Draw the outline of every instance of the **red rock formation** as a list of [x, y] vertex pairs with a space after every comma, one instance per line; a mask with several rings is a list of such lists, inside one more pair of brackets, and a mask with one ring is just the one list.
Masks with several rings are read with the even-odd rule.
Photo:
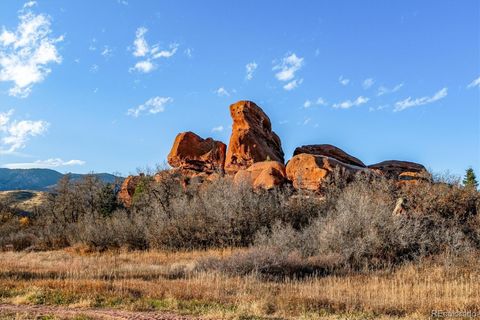
[[413, 162], [393, 160], [385, 161], [376, 164], [370, 165], [367, 167], [384, 175], [388, 178], [395, 179], [405, 183], [414, 182], [422, 180], [431, 181], [431, 176], [423, 165]]
[[241, 169], [245, 169], [257, 162], [270, 160], [284, 163], [284, 154], [281, 145], [280, 139], [272, 130], [270, 120], [260, 107], [253, 102], [249, 101], [240, 101], [230, 106], [230, 111], [233, 121], [232, 132], [226, 156], [225, 171], [230, 174], [234, 174]]
[[187, 170], [192, 170], [205, 173], [222, 172], [225, 162], [226, 145], [220, 141], [216, 141], [211, 138], [203, 139], [194, 133], [192, 132], [184, 132], [177, 135], [171, 150], [168, 156], [168, 162], [172, 167]]
[[243, 183], [247, 183], [256, 189], [261, 188], [269, 190], [275, 187], [282, 185], [286, 180], [286, 176], [285, 167], [282, 163], [275, 161], [264, 161], [262, 162], [257, 162], [250, 166], [249, 168], [240, 170], [235, 174], [234, 179], [234, 183], [238, 184]]
[[134, 197], [135, 190], [143, 175], [139, 175], [141, 176], [128, 176], [123, 182], [119, 191], [118, 196], [119, 201], [124, 204], [124, 206], [128, 208], [132, 205], [133, 195]]
[[304, 189], [314, 191], [320, 191], [322, 184], [328, 176], [338, 168], [347, 179], [351, 178], [355, 173], [360, 171], [364, 172], [368, 172], [368, 169], [344, 163], [332, 158], [324, 156], [303, 153], [296, 155], [287, 163], [286, 170], [287, 178], [293, 182], [293, 186], [297, 189]]
[[302, 153], [306, 153], [308, 154], [325, 156], [333, 158], [342, 162], [348, 164], [361, 167], [367, 167], [362, 161], [357, 158], [350, 155], [341, 149], [332, 145], [328, 144], [318, 144], [316, 145], [307, 145], [296, 148], [293, 154], [294, 156]]

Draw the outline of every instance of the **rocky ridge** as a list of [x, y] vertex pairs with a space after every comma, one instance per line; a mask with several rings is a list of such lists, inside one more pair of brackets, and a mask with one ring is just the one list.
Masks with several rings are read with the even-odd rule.
[[[225, 175], [231, 177], [236, 184], [246, 183], [255, 189], [263, 188], [267, 190], [286, 185], [290, 185], [297, 189], [309, 190], [315, 192], [321, 192], [323, 183], [333, 172], [338, 171], [348, 182], [359, 172], [366, 174], [379, 175], [398, 181], [399, 185], [406, 184], [414, 184], [424, 180], [431, 181], [431, 176], [423, 165], [409, 161], [390, 160], [366, 166], [362, 161], [339, 148], [329, 144], [306, 145], [296, 148], [291, 159], [285, 164], [281, 141], [278, 135], [272, 130], [271, 121], [264, 111], [252, 101], [243, 100], [230, 105], [230, 113], [233, 121], [232, 130], [228, 147], [222, 142], [209, 138], [203, 138], [192, 132], [182, 132], [177, 135], [167, 159], [172, 171], [179, 173], [185, 177], [182, 181], [184, 187], [193, 181], [201, 183], [212, 180]], [[126, 207], [131, 205], [136, 186], [139, 180], [139, 176], [129, 176], [122, 185], [119, 193], [119, 197]], [[156, 176], [153, 180], [159, 182], [160, 178]]]

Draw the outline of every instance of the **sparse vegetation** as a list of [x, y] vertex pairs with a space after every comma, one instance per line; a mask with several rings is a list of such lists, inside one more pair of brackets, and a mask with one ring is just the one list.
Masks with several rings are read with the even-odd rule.
[[[1, 205], [0, 246], [5, 250], [62, 250], [33, 253], [3, 252], [0, 266], [0, 301], [7, 302], [64, 305], [84, 304], [91, 307], [116, 307], [145, 310], [168, 310], [193, 314], [240, 316], [268, 316], [317, 318], [321, 315], [360, 313], [366, 317], [383, 316], [424, 317], [433, 309], [471, 309], [479, 304], [476, 288], [480, 275], [476, 261], [480, 256], [480, 196], [477, 190], [448, 179], [437, 179], [434, 184], [423, 180], [400, 188], [393, 180], [361, 175], [346, 185], [339, 172], [326, 182], [322, 195], [294, 190], [286, 186], [268, 191], [251, 189], [248, 185], [234, 185], [228, 177], [201, 184], [185, 180], [176, 173], [162, 172], [158, 183], [149, 175], [144, 176], [135, 193], [132, 207], [126, 208], [116, 200], [116, 186], [105, 184], [92, 175], [78, 182], [64, 177], [55, 190], [25, 221], [9, 206]], [[401, 214], [393, 214], [399, 198], [403, 198]]]

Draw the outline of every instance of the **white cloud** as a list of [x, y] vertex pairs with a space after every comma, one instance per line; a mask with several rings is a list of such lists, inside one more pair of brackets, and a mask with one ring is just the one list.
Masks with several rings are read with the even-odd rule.
[[282, 59], [280, 63], [274, 66], [272, 70], [275, 71], [279, 71], [274, 76], [280, 81], [286, 82], [289, 81], [283, 88], [288, 91], [294, 89], [303, 82], [303, 79], [295, 79], [297, 70], [298, 71], [303, 67], [304, 63], [304, 58], [299, 57], [294, 53], [287, 55]]
[[30, 8], [37, 5], [37, 2], [35, 1], [30, 1], [26, 2], [23, 6], [23, 9]]
[[480, 77], [479, 77], [475, 79], [467, 86], [467, 88], [478, 87], [480, 88]]
[[307, 118], [303, 121], [303, 125], [306, 125], [310, 123], [311, 122], [311, 118]]
[[169, 49], [161, 50], [159, 45], [157, 43], [151, 47], [146, 40], [145, 36], [148, 31], [148, 29], [144, 27], [139, 27], [141, 28], [137, 28], [135, 39], [133, 45], [134, 49], [133, 56], [137, 58], [142, 58], [142, 60], [137, 62], [134, 67], [130, 68], [130, 71], [135, 71], [143, 73], [148, 73], [156, 69], [156, 65], [154, 62], [154, 60], [162, 58], [169, 58], [175, 55], [177, 51], [179, 46], [176, 42], [169, 45]]
[[144, 27], [141, 27], [137, 29], [136, 33], [136, 37], [134, 41], [134, 50], [133, 55], [136, 57], [142, 57], [146, 56], [149, 51], [149, 46], [145, 38], [145, 35], [148, 31], [148, 29]]
[[126, 5], [124, 6], [128, 5], [128, 1], [124, 0], [117, 0], [117, 3], [119, 4]]
[[148, 73], [154, 70], [155, 68], [154, 64], [152, 62], [145, 60], [146, 61], [141, 61], [136, 63], [134, 67], [130, 68], [130, 71], [135, 71], [143, 73]]
[[332, 105], [333, 108], [348, 109], [355, 106], [359, 106], [366, 103], [370, 100], [368, 97], [358, 96], [354, 101], [348, 100], [338, 103]]
[[386, 88], [388, 87], [380, 86], [378, 89], [377, 96], [382, 96], [382, 95], [396, 92], [402, 88], [404, 84], [403, 83], [399, 83], [401, 84], [398, 84], [392, 88]]
[[402, 111], [408, 108], [414, 107], [431, 103], [437, 101], [446, 97], [448, 93], [448, 88], [445, 87], [440, 90], [430, 97], [426, 96], [419, 98], [413, 99], [410, 97], [401, 101], [399, 101], [395, 103], [394, 112]]
[[222, 132], [224, 129], [225, 128], [221, 125], [213, 128], [212, 129], [211, 131], [214, 132]]
[[293, 90], [294, 89], [299, 86], [299, 85], [303, 83], [303, 79], [295, 79], [291, 81], [283, 86], [283, 88], [287, 91]]
[[102, 51], [101, 54], [103, 57], [108, 58], [112, 56], [113, 52], [113, 51], [110, 47], [106, 45]]
[[163, 97], [157, 96], [148, 100], [143, 104], [135, 108], [132, 108], [128, 109], [127, 114], [134, 117], [138, 117], [141, 113], [146, 112], [152, 114], [160, 113], [161, 112], [165, 111], [165, 106], [168, 104], [173, 102], [173, 98], [169, 97]]
[[54, 168], [66, 166], [72, 166], [83, 165], [87, 162], [80, 160], [73, 160], [65, 161], [59, 158], [53, 158], [45, 160], [38, 160], [33, 162], [27, 163], [16, 163], [4, 164], [0, 166], [4, 168], [15, 169], [20, 169], [41, 168]]
[[219, 96], [226, 96], [226, 97], [230, 96], [230, 93], [223, 87], [221, 87], [216, 90], [215, 89], [215, 93]]
[[340, 84], [342, 84], [344, 86], [348, 85], [350, 81], [350, 79], [347, 79], [342, 76], [344, 75], [341, 75], [338, 80]]
[[362, 84], [362, 87], [366, 90], [373, 86], [374, 82], [374, 80], [372, 78], [368, 78], [364, 80]]
[[15, 110], [10, 110], [0, 114], [0, 154], [9, 154], [25, 147], [28, 140], [32, 137], [40, 135], [47, 131], [49, 124], [48, 122], [42, 121], [21, 120], [21, 121], [11, 119], [11, 118]]
[[152, 56], [153, 59], [164, 58], [169, 58], [171, 57], [177, 52], [178, 48], [179, 45], [176, 43], [174, 43], [169, 46], [169, 49], [171, 50], [160, 50], [158, 46], [154, 46], [150, 52]]
[[326, 106], [328, 103], [327, 102], [324, 98], [320, 97], [319, 97], [316, 102], [317, 105]]
[[326, 106], [328, 104], [324, 98], [320, 97], [315, 101], [307, 100], [306, 100], [303, 105], [304, 108], [306, 109], [311, 107], [315, 105], [324, 106]]
[[246, 78], [247, 80], [251, 80], [253, 79], [253, 75], [258, 66], [259, 65], [255, 62], [251, 62], [246, 65]]
[[63, 37], [54, 38], [50, 37], [52, 32], [50, 19], [47, 15], [41, 14], [35, 14], [28, 9], [36, 4], [33, 0], [25, 4], [24, 9], [20, 11], [19, 23], [16, 29], [11, 31], [3, 27], [0, 36], [0, 81], [9, 82], [13, 82], [13, 86], [9, 91], [10, 96], [25, 97], [29, 95], [34, 84], [41, 83], [51, 71], [49, 65], [53, 63], [61, 64], [62, 58], [55, 47], [58, 42], [63, 41]]

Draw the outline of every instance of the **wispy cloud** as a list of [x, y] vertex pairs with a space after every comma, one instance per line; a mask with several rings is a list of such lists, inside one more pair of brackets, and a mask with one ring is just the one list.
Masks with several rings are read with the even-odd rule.
[[97, 73], [99, 69], [99, 66], [97, 64], [93, 64], [90, 68], [89, 72], [90, 71], [92, 73]]
[[127, 111], [127, 115], [129, 115], [133, 117], [137, 117], [143, 113], [155, 114], [166, 111], [165, 110], [165, 106], [168, 104], [173, 102], [173, 98], [169, 97], [163, 97], [157, 96], [148, 100], [143, 104], [135, 108], [131, 108]]
[[327, 102], [324, 98], [320, 97], [315, 100], [317, 101], [306, 100], [303, 105], [304, 108], [306, 109], [311, 107], [315, 105], [325, 106], [329, 104]]
[[67, 166], [80, 166], [85, 164], [86, 162], [82, 160], [71, 160], [65, 161], [60, 158], [53, 158], [45, 160], [38, 160], [33, 162], [21, 163], [14, 163], [4, 164], [0, 166], [4, 168], [15, 169], [20, 169], [41, 168], [55, 168]]
[[319, 105], [324, 106], [328, 105], [327, 101], [324, 98], [320, 97], [318, 98], [317, 99], [316, 104]]
[[13, 109], [6, 112], [0, 113], [0, 154], [8, 154], [16, 152], [16, 151], [25, 147], [28, 140], [32, 137], [40, 135], [47, 131], [49, 124], [48, 122], [40, 120], [41, 121], [22, 120], [20, 121], [11, 119], [14, 112]]
[[304, 124], [304, 126], [309, 124], [311, 122], [311, 118], [305, 118], [302, 124], [303, 126]]
[[57, 43], [63, 40], [62, 36], [54, 38], [50, 36], [52, 32], [50, 19], [47, 15], [34, 13], [30, 10], [37, 2], [31, 1], [25, 4], [18, 17], [19, 21], [16, 30], [9, 30], [3, 26], [0, 35], [0, 81], [13, 83], [13, 87], [9, 89], [9, 94], [18, 97], [28, 97], [34, 84], [41, 83], [51, 71], [50, 64], [61, 64], [62, 58], [56, 47]]
[[398, 84], [392, 88], [388, 88], [384, 86], [380, 86], [378, 89], [377, 96], [381, 96], [387, 94], [396, 92], [402, 88], [404, 84], [403, 83], [399, 83], [401, 84]]
[[448, 88], [444, 87], [446, 88], [443, 88], [437, 92], [432, 96], [426, 96], [419, 98], [413, 99], [409, 97], [401, 101], [396, 102], [394, 108], [394, 112], [402, 111], [408, 108], [414, 107], [431, 103], [437, 101], [446, 97], [448, 93]]
[[285, 82], [289, 82], [282, 87], [288, 91], [292, 90], [300, 85], [303, 81], [303, 79], [296, 79], [296, 73], [303, 67], [304, 63], [304, 58], [299, 57], [294, 53], [288, 54], [277, 64], [273, 67], [273, 71], [277, 71], [275, 77], [280, 81]]
[[161, 58], [169, 58], [175, 55], [177, 51], [179, 46], [176, 42], [169, 45], [168, 49], [161, 50], [159, 45], [157, 44], [150, 46], [146, 40], [145, 36], [148, 31], [148, 29], [144, 27], [141, 27], [137, 29], [135, 37], [133, 44], [133, 56], [140, 59], [134, 66], [130, 68], [130, 72], [134, 71], [142, 73], [148, 73], [156, 69], [157, 66], [154, 61]]
[[338, 103], [332, 105], [333, 108], [348, 109], [355, 106], [359, 106], [366, 103], [370, 100], [368, 97], [359, 96], [354, 100], [348, 100]]
[[221, 96], [225, 97], [229, 97], [230, 96], [230, 92], [225, 89], [224, 87], [221, 87], [217, 89], [216, 88], [215, 92], [218, 96], [223, 97]]
[[479, 87], [480, 89], [480, 77], [479, 77], [475, 79], [466, 87], [468, 88]]
[[136, 57], [142, 57], [146, 56], [149, 52], [149, 46], [145, 38], [145, 35], [148, 31], [148, 29], [144, 27], [138, 27], [136, 31], [136, 36], [134, 42], [134, 50], [133, 55]]
[[338, 80], [340, 84], [342, 84], [344, 86], [348, 85], [350, 83], [350, 79], [345, 78], [343, 77], [345, 76], [341, 75]]
[[253, 75], [258, 66], [258, 64], [254, 61], [255, 62], [251, 62], [246, 65], [246, 78], [247, 80], [251, 80], [253, 79]]
[[362, 87], [366, 90], [373, 86], [374, 82], [374, 79], [372, 78], [368, 78], [364, 80], [362, 84]]
[[35, 1], [30, 1], [26, 2], [23, 6], [23, 9], [29, 8], [33, 7], [37, 5], [37, 2]]
[[284, 90], [288, 91], [292, 90], [296, 88], [303, 83], [303, 79], [294, 79], [283, 86]]
[[112, 49], [107, 45], [106, 44], [103, 48], [103, 49], [100, 54], [105, 58], [107, 59], [111, 57], [113, 54], [113, 49]]
[[389, 106], [387, 103], [386, 105], [382, 105], [375, 107], [371, 107], [369, 108], [369, 112], [379, 111], [385, 109], [389, 107]]
[[225, 128], [221, 125], [213, 128], [212, 129], [211, 131], [214, 132], [222, 132], [224, 129]]
[[184, 54], [189, 58], [192, 58], [193, 56], [193, 50], [192, 48], [188, 48], [184, 50]]

